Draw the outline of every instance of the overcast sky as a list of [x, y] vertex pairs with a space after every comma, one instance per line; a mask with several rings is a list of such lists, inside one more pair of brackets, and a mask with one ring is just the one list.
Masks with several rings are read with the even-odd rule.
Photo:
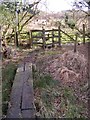
[[[63, 10], [67, 10], [72, 8], [72, 2], [75, 0], [47, 0], [46, 5], [48, 10], [49, 9], [51, 11], [58, 12]], [[44, 5], [42, 8], [43, 10]], [[42, 0], [44, 1], [46, 0]]]
[[[67, 10], [73, 8], [71, 7], [72, 3], [73, 2], [76, 0], [41, 0], [41, 3], [39, 7], [40, 9], [49, 11], [53, 12], [51, 11], [56, 12], [58, 12], [63, 10]], [[21, 0], [24, 1], [30, 1], [28, 2], [35, 1], [39, 1], [37, 0]]]

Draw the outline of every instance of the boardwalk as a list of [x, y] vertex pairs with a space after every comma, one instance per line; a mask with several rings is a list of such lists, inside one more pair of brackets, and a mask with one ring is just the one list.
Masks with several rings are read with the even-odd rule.
[[27, 64], [22, 63], [24, 64], [20, 64], [17, 70], [15, 78], [12, 89], [10, 98], [10, 102], [7, 114], [7, 118], [34, 118], [35, 109], [34, 105], [33, 86], [32, 71], [32, 64], [26, 63]]

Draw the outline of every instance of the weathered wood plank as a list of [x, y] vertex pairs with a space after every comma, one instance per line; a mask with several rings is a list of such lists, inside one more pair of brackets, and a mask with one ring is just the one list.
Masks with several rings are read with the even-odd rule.
[[16, 108], [11, 107], [8, 112], [7, 117], [8, 118], [22, 118], [21, 109], [16, 107]]
[[30, 109], [28, 110], [23, 110], [22, 113], [22, 118], [35, 118], [35, 114], [34, 116], [35, 110], [34, 109]]
[[34, 108], [34, 105], [33, 100], [34, 102], [33, 90], [32, 85], [30, 85], [28, 81], [24, 83], [23, 89], [22, 100], [22, 104], [21, 108], [22, 110], [27, 109]]
[[16, 117], [20, 117], [21, 111], [20, 112], [21, 102], [22, 92], [24, 81], [28, 80], [30, 75], [29, 71], [24, 72], [24, 70], [23, 72], [21, 68], [20, 70], [22, 71], [17, 72], [15, 78], [12, 89], [10, 99], [10, 104], [8, 108], [7, 117], [8, 118], [10, 118], [14, 116]]
[[77, 37], [78, 37], [76, 33], [76, 38], [74, 42], [74, 52], [78, 51], [77, 50]]
[[[22, 63], [24, 64], [20, 64], [16, 74], [12, 89], [10, 100], [10, 102], [7, 114], [7, 118], [33, 118], [34, 116], [35, 111], [34, 102], [33, 86], [32, 71], [32, 63]], [[23, 68], [25, 66], [24, 70], [23, 72]]]
[[59, 45], [61, 48], [61, 29], [59, 25], [58, 30], [58, 37], [59, 35], [58, 40]]
[[42, 30], [31, 30], [31, 32], [42, 32]]
[[[32, 36], [33, 40], [35, 38], [39, 39], [37, 38], [44, 38], [41, 36]], [[45, 37], [45, 39], [52, 38], [54, 37], [52, 36], [48, 36], [50, 37]], [[60, 36], [56, 35], [55, 34], [54, 38], [58, 38]]]
[[23, 87], [22, 100], [22, 108], [20, 109], [29, 109], [34, 108], [34, 102], [33, 104], [34, 98], [33, 88], [33, 84], [32, 71], [32, 64], [26, 64], [26, 70], [30, 69], [29, 70], [30, 74], [29, 79], [27, 79], [24, 83]]
[[83, 24], [83, 44], [85, 44], [85, 24]]
[[45, 35], [45, 30], [44, 28], [42, 34], [43, 32], [43, 49], [45, 50], [46, 43], [45, 40], [46, 40]]
[[44, 44], [40, 42], [37, 42], [33, 41], [33, 44]]

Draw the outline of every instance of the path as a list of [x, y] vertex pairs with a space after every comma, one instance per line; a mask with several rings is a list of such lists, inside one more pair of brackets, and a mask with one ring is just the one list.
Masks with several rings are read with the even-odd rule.
[[[24, 67], [24, 63], [21, 63], [18, 68], [17, 71], [15, 79], [13, 84], [13, 88], [11, 94], [11, 101], [9, 105], [8, 113], [7, 114], [7, 118], [34, 118], [35, 116], [34, 117], [35, 112], [34, 101], [33, 103], [34, 99], [33, 88], [32, 71], [32, 63], [35, 63], [36, 60], [38, 55], [38, 52], [41, 52], [37, 50], [38, 51], [35, 51], [31, 53], [26, 57], [24, 58], [24, 62], [26, 63]], [[86, 51], [87, 45], [85, 46], [81, 46], [81, 50], [79, 45], [77, 48], [77, 50], [78, 50], [82, 53], [84, 53], [87, 57], [86, 53], [88, 52]], [[70, 48], [71, 47], [67, 48], [70, 49]], [[73, 49], [72, 47], [71, 49]]]
[[26, 64], [22, 63], [19, 66], [16, 73], [15, 79], [13, 84], [10, 98], [10, 102], [7, 114], [7, 118], [34, 118], [35, 109], [34, 104], [34, 100], [33, 87], [32, 72], [32, 63], [30, 63], [26, 62]]

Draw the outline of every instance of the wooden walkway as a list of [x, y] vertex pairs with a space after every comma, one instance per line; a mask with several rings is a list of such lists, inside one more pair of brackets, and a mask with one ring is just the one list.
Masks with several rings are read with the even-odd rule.
[[26, 64], [22, 63], [24, 64], [20, 64], [17, 70], [15, 78], [12, 89], [10, 98], [10, 102], [7, 114], [7, 118], [34, 118], [35, 116], [34, 117], [35, 111], [34, 101], [33, 86], [32, 71], [32, 64], [30, 63], [31, 64], [27, 63]]

